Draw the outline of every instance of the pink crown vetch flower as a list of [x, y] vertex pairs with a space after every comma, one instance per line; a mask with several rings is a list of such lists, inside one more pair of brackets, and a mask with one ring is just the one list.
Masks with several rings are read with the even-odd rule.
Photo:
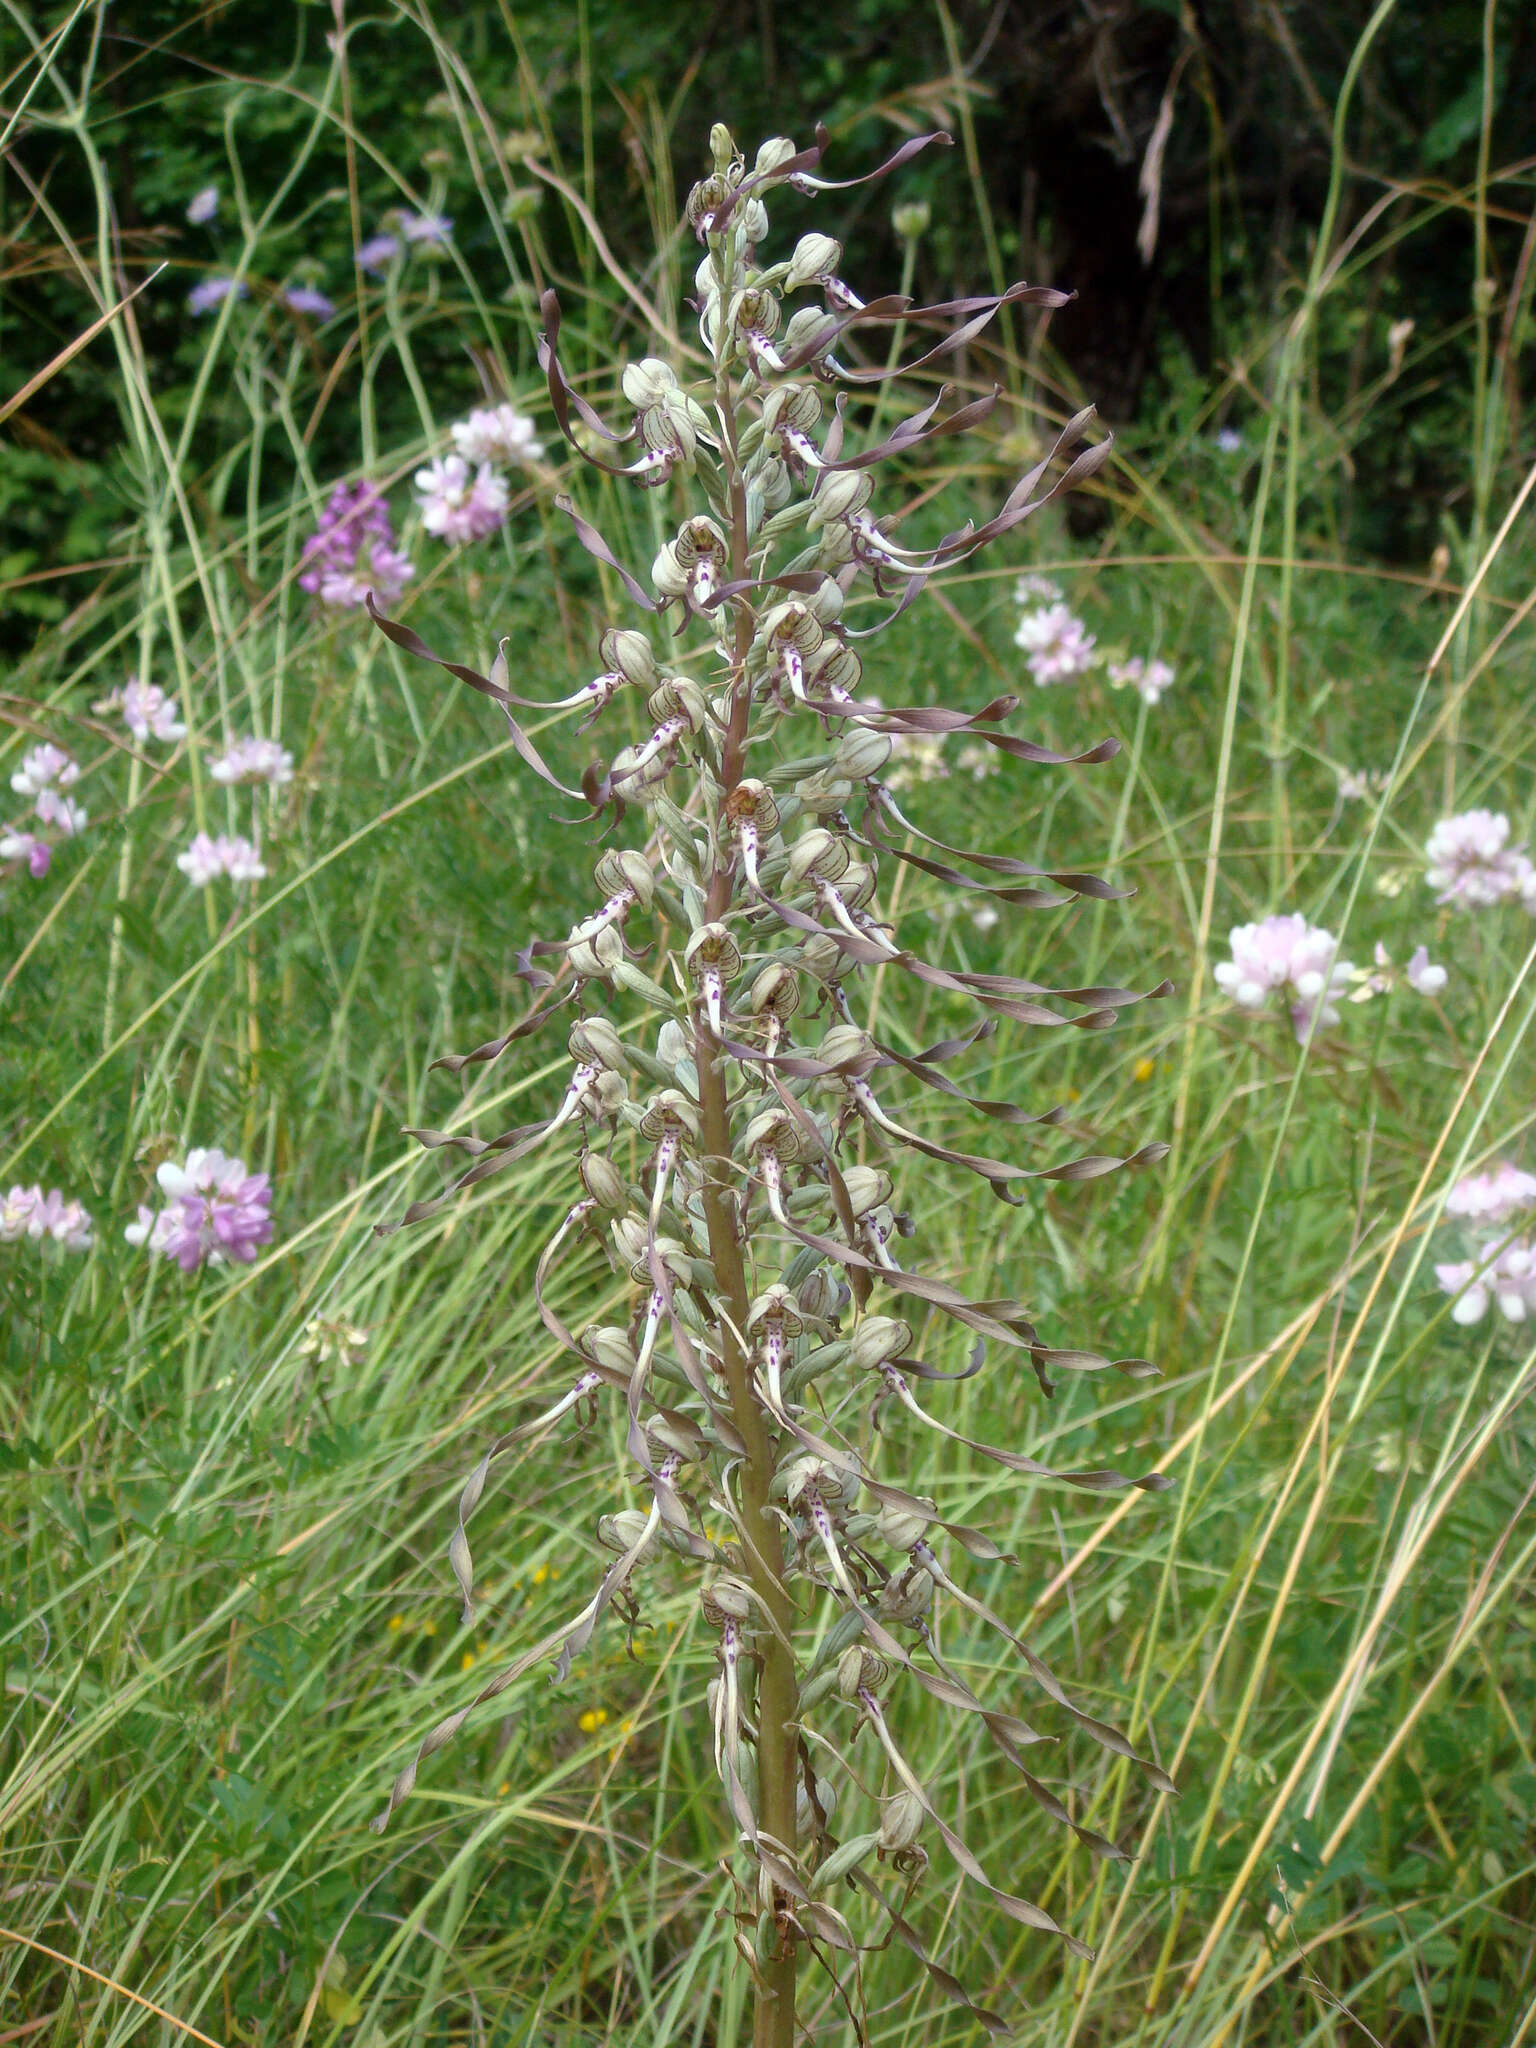
[[176, 864], [194, 887], [205, 887], [222, 875], [236, 881], [259, 880], [266, 876], [267, 870], [252, 842], [239, 835], [211, 835], [204, 832], [196, 834], [191, 844], [176, 858]]
[[1505, 1160], [1487, 1169], [1464, 1177], [1454, 1185], [1446, 1199], [1445, 1213], [1476, 1225], [1498, 1225], [1536, 1205], [1536, 1177]]
[[193, 1148], [182, 1165], [167, 1160], [157, 1170], [157, 1182], [169, 1201], [159, 1213], [146, 1205], [140, 1207], [137, 1222], [124, 1230], [126, 1241], [172, 1260], [187, 1274], [206, 1264], [253, 1263], [259, 1247], [272, 1239], [270, 1177], [265, 1174], [248, 1174], [243, 1160], [225, 1155], [217, 1148]]
[[80, 772], [79, 764], [68, 753], [51, 743], [46, 742], [26, 753], [19, 770], [12, 773], [10, 780], [12, 789], [18, 794], [38, 798], [45, 790], [66, 788], [77, 782]]
[[1095, 662], [1095, 639], [1064, 603], [1054, 603], [1021, 615], [1015, 634], [1015, 644], [1028, 652], [1027, 666], [1037, 685], [1045, 686], [1069, 680], [1089, 670]]
[[1507, 815], [1478, 808], [1438, 821], [1425, 846], [1426, 880], [1437, 892], [1436, 902], [1467, 908], [1482, 908], [1519, 897], [1530, 908], [1536, 908], [1536, 871], [1521, 844], [1509, 846], [1510, 822]]
[[525, 465], [536, 461], [543, 453], [543, 445], [537, 438], [533, 420], [521, 414], [509, 403], [504, 402], [492, 408], [472, 410], [465, 420], [454, 423], [450, 429], [455, 452], [469, 464]]
[[510, 497], [507, 482], [495, 473], [488, 462], [482, 462], [472, 476], [465, 458], [455, 454], [437, 459], [414, 475], [418, 504], [426, 531], [452, 544], [481, 540], [497, 529], [506, 518]]
[[1315, 1015], [1319, 1029], [1339, 1022], [1338, 1004], [1354, 971], [1352, 963], [1338, 959], [1338, 941], [1328, 930], [1312, 926], [1298, 913], [1272, 915], [1261, 922], [1233, 928], [1229, 941], [1234, 958], [1215, 967], [1215, 982], [1240, 1009], [1263, 1011], [1276, 991], [1289, 993], [1292, 1024], [1299, 1042], [1305, 1042]]
[[47, 1238], [71, 1251], [89, 1250], [93, 1238], [93, 1220], [78, 1200], [67, 1200], [57, 1188], [44, 1193], [39, 1184], [26, 1187], [14, 1184], [0, 1201], [0, 1242], [15, 1242], [24, 1237], [36, 1242]]
[[292, 755], [275, 740], [251, 737], [235, 740], [223, 754], [210, 764], [209, 773], [212, 780], [226, 786], [250, 784], [286, 785], [293, 780], [294, 764]]

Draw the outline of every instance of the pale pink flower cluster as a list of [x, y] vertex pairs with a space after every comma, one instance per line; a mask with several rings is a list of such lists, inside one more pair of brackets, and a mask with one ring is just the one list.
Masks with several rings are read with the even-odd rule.
[[233, 742], [224, 754], [210, 763], [209, 770], [211, 779], [223, 785], [251, 784], [286, 785], [293, 780], [294, 764], [292, 755], [275, 740], [246, 736]]
[[473, 473], [464, 458], [455, 454], [434, 459], [431, 464], [415, 473], [417, 501], [425, 530], [448, 543], [473, 542], [487, 537], [505, 521], [510, 499], [509, 486], [488, 461], [481, 462]]
[[1486, 907], [1518, 898], [1529, 908], [1536, 909], [1536, 870], [1521, 844], [1509, 845], [1510, 821], [1505, 814], [1478, 808], [1439, 821], [1425, 846], [1426, 880], [1437, 892], [1436, 902], [1470, 908]]
[[1384, 793], [1390, 785], [1390, 772], [1380, 770], [1365, 770], [1357, 771], [1341, 768], [1335, 771], [1340, 801], [1364, 801]]
[[450, 430], [455, 452], [468, 463], [511, 466], [532, 464], [542, 456], [544, 449], [536, 434], [534, 421], [518, 412], [510, 403], [503, 402], [493, 408], [473, 409], [465, 419], [453, 424]]
[[1516, 1239], [1494, 1253], [1487, 1246], [1479, 1256], [1461, 1261], [1435, 1264], [1435, 1279], [1443, 1292], [1457, 1297], [1451, 1311], [1452, 1321], [1467, 1327], [1483, 1320], [1492, 1301], [1508, 1322], [1523, 1322], [1536, 1308], [1536, 1251], [1528, 1241]]
[[[1421, 944], [1414, 949], [1404, 970], [1405, 979], [1415, 992], [1426, 997], [1433, 997], [1443, 992], [1449, 980], [1448, 969], [1429, 961], [1427, 947]], [[1390, 953], [1379, 941], [1374, 948], [1374, 969], [1354, 969], [1354, 977], [1360, 984], [1349, 1000], [1358, 1003], [1367, 1000], [1373, 995], [1390, 991], [1395, 984], [1396, 974]]]
[[13, 1185], [0, 1201], [0, 1242], [14, 1242], [24, 1238], [36, 1241], [49, 1239], [72, 1251], [85, 1251], [91, 1247], [93, 1232], [92, 1218], [77, 1199], [67, 1201], [57, 1188], [44, 1193], [39, 1184], [28, 1187]]
[[1157, 658], [1146, 660], [1137, 655], [1123, 663], [1110, 664], [1107, 673], [1113, 687], [1133, 687], [1148, 706], [1155, 706], [1175, 680], [1175, 672], [1171, 665]]
[[129, 1243], [170, 1258], [188, 1274], [205, 1264], [253, 1263], [258, 1247], [272, 1240], [270, 1176], [247, 1173], [243, 1160], [226, 1156], [218, 1149], [192, 1149], [183, 1164], [167, 1161], [157, 1169], [157, 1182], [169, 1201], [159, 1212], [141, 1204], [137, 1221], [123, 1232]]
[[262, 880], [268, 874], [256, 847], [241, 835], [213, 835], [201, 831], [176, 859], [176, 864], [194, 887], [205, 887], [222, 875], [236, 881]]
[[1064, 603], [1054, 603], [1022, 614], [1014, 636], [1016, 645], [1028, 652], [1027, 666], [1038, 687], [1068, 681], [1088, 671], [1096, 661], [1094, 636], [1088, 634], [1083, 623]]
[[1294, 913], [1273, 915], [1261, 922], [1234, 927], [1229, 938], [1233, 959], [1214, 968], [1217, 985], [1238, 1007], [1255, 1012], [1265, 1009], [1276, 992], [1289, 994], [1292, 1025], [1299, 1042], [1305, 1042], [1316, 1018], [1318, 1029], [1334, 1025], [1340, 1020], [1337, 1005], [1354, 972], [1351, 962], [1338, 959], [1338, 940], [1325, 929], [1311, 926], [1303, 916]]
[[132, 676], [119, 694], [107, 701], [107, 708], [117, 708], [130, 732], [141, 742], [152, 738], [165, 743], [174, 743], [185, 736], [187, 728], [176, 716], [178, 705], [159, 686], [141, 681], [137, 676]]
[[1536, 1206], [1536, 1177], [1504, 1160], [1456, 1182], [1446, 1199], [1445, 1214], [1485, 1233], [1470, 1259], [1436, 1264], [1435, 1277], [1442, 1291], [1457, 1298], [1451, 1312], [1454, 1322], [1467, 1326], [1481, 1322], [1493, 1303], [1508, 1322], [1521, 1322], [1536, 1310], [1536, 1248], [1527, 1239], [1510, 1239], [1501, 1227]]
[[1462, 1178], [1453, 1187], [1446, 1199], [1445, 1213], [1475, 1225], [1498, 1225], [1536, 1205], [1536, 1176], [1504, 1160], [1492, 1167]]
[[1034, 604], [1050, 605], [1062, 601], [1063, 595], [1061, 587], [1051, 579], [1041, 574], [1031, 572], [1020, 575], [1016, 582], [1014, 590], [1015, 601], [1021, 608]]
[[79, 779], [80, 765], [66, 752], [48, 741], [26, 753], [20, 769], [11, 773], [11, 787], [17, 794], [33, 798], [33, 816], [45, 829], [41, 834], [27, 825], [16, 825], [0, 830], [0, 861], [25, 861], [30, 874], [37, 880], [49, 873], [55, 842], [78, 835], [89, 821], [85, 807], [64, 792]]

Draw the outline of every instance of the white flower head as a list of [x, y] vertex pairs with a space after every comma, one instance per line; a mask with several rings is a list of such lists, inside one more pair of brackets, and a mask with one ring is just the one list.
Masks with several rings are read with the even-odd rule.
[[533, 420], [521, 414], [509, 403], [504, 402], [493, 408], [472, 410], [466, 419], [453, 424], [450, 430], [456, 454], [469, 464], [529, 465], [545, 452], [537, 437]]

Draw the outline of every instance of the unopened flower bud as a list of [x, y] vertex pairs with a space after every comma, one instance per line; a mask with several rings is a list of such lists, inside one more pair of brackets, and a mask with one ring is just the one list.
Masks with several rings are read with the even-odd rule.
[[824, 1035], [816, 1049], [816, 1058], [826, 1065], [843, 1070], [867, 1070], [877, 1056], [872, 1042], [860, 1026], [840, 1023], [832, 1026]]
[[811, 231], [800, 238], [791, 257], [783, 285], [784, 291], [794, 291], [836, 271], [842, 256], [841, 244], [829, 235]]
[[645, 1225], [638, 1217], [623, 1215], [616, 1218], [610, 1226], [610, 1234], [619, 1263], [627, 1268], [644, 1259], [647, 1251], [648, 1233]]
[[909, 201], [896, 205], [891, 216], [893, 229], [904, 240], [915, 241], [925, 233], [930, 223], [931, 209], [927, 201]]
[[571, 1028], [567, 1043], [572, 1058], [580, 1062], [619, 1071], [627, 1064], [627, 1055], [615, 1029], [606, 1018], [590, 1017], [578, 1020]]
[[849, 1345], [849, 1360], [857, 1369], [870, 1370], [902, 1356], [909, 1350], [913, 1340], [913, 1333], [909, 1324], [900, 1319], [883, 1316], [866, 1316], [852, 1335]]
[[881, 1848], [889, 1854], [910, 1847], [921, 1830], [925, 1817], [921, 1802], [912, 1791], [904, 1789], [883, 1802], [880, 1835]]
[[636, 1355], [625, 1331], [615, 1326], [589, 1326], [581, 1335], [580, 1346], [583, 1354], [605, 1369], [621, 1373], [627, 1378], [633, 1374], [636, 1364]]
[[624, 628], [609, 628], [603, 634], [600, 643], [600, 652], [609, 671], [621, 674], [631, 683], [648, 690], [655, 686], [657, 671], [654, 655], [646, 635], [636, 630]]
[[935, 1582], [926, 1570], [914, 1568], [891, 1577], [881, 1589], [878, 1602], [879, 1612], [886, 1619], [902, 1623], [911, 1623], [925, 1613], [932, 1604]]
[[579, 1164], [580, 1175], [587, 1192], [601, 1209], [617, 1211], [626, 1209], [629, 1201], [629, 1190], [621, 1174], [609, 1159], [599, 1154], [584, 1151]]
[[857, 1217], [889, 1201], [892, 1193], [892, 1179], [884, 1170], [863, 1164], [856, 1164], [845, 1169], [843, 1176], [853, 1214]]
[[758, 149], [754, 164], [754, 177], [766, 179], [772, 177], [784, 163], [798, 153], [792, 138], [777, 136], [765, 140]]
[[868, 473], [855, 471], [823, 472], [820, 484], [810, 505], [807, 526], [812, 529], [840, 520], [862, 509], [869, 501], [874, 486]]
[[702, 1591], [700, 1597], [702, 1610], [709, 1625], [719, 1629], [727, 1619], [741, 1622], [751, 1619], [753, 1602], [750, 1590], [739, 1580], [729, 1577], [720, 1577]]
[[930, 1518], [920, 1510], [886, 1504], [881, 1507], [876, 1518], [878, 1532], [882, 1541], [900, 1551], [909, 1551], [922, 1540]]
[[884, 1678], [884, 1664], [877, 1655], [862, 1644], [854, 1644], [844, 1651], [839, 1659], [837, 1669], [837, 1689], [844, 1699], [853, 1700], [861, 1690], [873, 1689]]
[[892, 752], [892, 740], [888, 735], [863, 728], [854, 728], [843, 735], [838, 744], [833, 771], [855, 781], [862, 781], [878, 774], [888, 763]]
[[824, 933], [808, 936], [801, 946], [799, 957], [804, 968], [820, 981], [837, 981], [850, 964], [843, 950], [830, 935]]
[[846, 1298], [845, 1286], [826, 1269], [818, 1269], [803, 1282], [797, 1293], [796, 1300], [804, 1316], [826, 1323], [840, 1313]]
[[812, 306], [801, 306], [785, 324], [779, 346], [781, 356], [788, 362], [790, 358], [808, 349], [812, 360], [830, 346], [836, 334], [835, 322], [823, 309]]
[[725, 177], [737, 159], [736, 147], [728, 127], [723, 122], [714, 122], [709, 133], [709, 144], [712, 164], [718, 176]]
[[659, 359], [650, 357], [625, 365], [621, 381], [625, 398], [638, 412], [664, 402], [667, 396], [678, 389], [678, 380], [671, 366]]
[[834, 880], [847, 869], [850, 857], [847, 843], [825, 828], [817, 826], [803, 831], [789, 852], [788, 873], [791, 883], [798, 883], [814, 870], [824, 879]]
[[754, 1015], [772, 1014], [783, 1020], [794, 1014], [800, 1003], [799, 983], [793, 971], [781, 962], [775, 962], [763, 968], [753, 980], [747, 1004]]
[[[629, 1553], [646, 1533], [648, 1517], [643, 1511], [630, 1508], [599, 1518], [596, 1534], [605, 1547], [620, 1554]], [[640, 1554], [642, 1558], [650, 1555], [655, 1547], [655, 1533], [653, 1529]]]

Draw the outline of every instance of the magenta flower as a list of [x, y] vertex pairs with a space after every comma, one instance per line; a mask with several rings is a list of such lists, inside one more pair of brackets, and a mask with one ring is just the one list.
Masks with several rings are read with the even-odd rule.
[[385, 604], [397, 598], [414, 573], [413, 565], [394, 545], [394, 535], [388, 507], [377, 488], [363, 481], [334, 487], [314, 534], [305, 542], [300, 587], [318, 596], [322, 604], [338, 609], [362, 607], [370, 590]]
[[247, 1174], [244, 1162], [212, 1148], [190, 1150], [184, 1165], [165, 1161], [157, 1171], [157, 1182], [169, 1201], [159, 1212], [141, 1205], [136, 1223], [125, 1228], [126, 1241], [170, 1258], [188, 1275], [204, 1264], [253, 1263], [259, 1247], [272, 1239], [270, 1178], [265, 1174]]
[[1027, 666], [1039, 687], [1066, 681], [1091, 669], [1095, 660], [1095, 639], [1065, 604], [1056, 603], [1022, 614], [1015, 635], [1015, 644], [1028, 651]]
[[472, 478], [467, 462], [460, 455], [449, 455], [416, 472], [414, 480], [424, 527], [430, 533], [450, 543], [477, 541], [495, 531], [506, 518], [510, 494], [505, 480], [495, 474], [488, 462], [482, 462]]
[[212, 780], [226, 786], [263, 783], [274, 786], [285, 785], [293, 780], [294, 762], [290, 753], [274, 740], [249, 737], [236, 740], [224, 754], [210, 764], [209, 773]]
[[1313, 927], [1299, 914], [1277, 914], [1257, 923], [1235, 927], [1229, 936], [1233, 960], [1217, 965], [1213, 974], [1218, 985], [1239, 1008], [1256, 1011], [1267, 1008], [1274, 992], [1290, 994], [1292, 1024], [1299, 1042], [1305, 1042], [1315, 1014], [1319, 1028], [1337, 1024], [1340, 1015], [1336, 1005], [1354, 971], [1350, 962], [1338, 960], [1338, 940], [1325, 929]]
[[241, 835], [211, 835], [203, 832], [197, 834], [187, 849], [177, 856], [176, 863], [194, 887], [206, 887], [221, 875], [236, 881], [259, 880], [268, 874], [256, 848]]
[[1505, 814], [1475, 809], [1438, 821], [1425, 845], [1426, 880], [1437, 892], [1436, 902], [1471, 908], [1486, 907], [1518, 897], [1530, 908], [1536, 908], [1536, 871], [1521, 844], [1509, 846], [1510, 821]]

